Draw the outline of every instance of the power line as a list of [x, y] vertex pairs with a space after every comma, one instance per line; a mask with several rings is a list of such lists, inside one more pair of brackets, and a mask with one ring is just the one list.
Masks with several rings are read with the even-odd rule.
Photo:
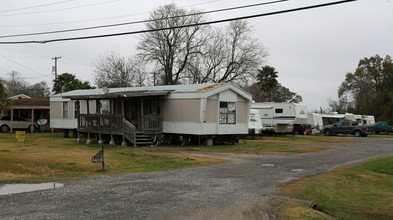
[[214, 10], [202, 12], [193, 13], [184, 15], [174, 16], [165, 18], [157, 19], [153, 19], [145, 20], [130, 22], [121, 23], [105, 25], [96, 26], [81, 28], [62, 30], [43, 32], [32, 33], [24, 34], [20, 34], [8, 35], [0, 36], [0, 38], [18, 37], [27, 36], [41, 35], [48, 34], [60, 33], [69, 32], [81, 31], [95, 29], [113, 27], [135, 24], [150, 22], [155, 21], [174, 19], [184, 17], [199, 15], [228, 11], [241, 9], [260, 6], [265, 5], [279, 3], [288, 1], [290, 0], [277, 0], [275, 1], [268, 2], [253, 4], [240, 6], [228, 8]]
[[76, 1], [74, 0], [67, 0], [65, 1], [60, 2], [45, 4], [39, 5], [26, 7], [22, 8], [11, 9], [5, 10], [0, 11], [0, 13], [15, 11], [17, 11], [29, 9], [43, 7], [54, 5], [61, 4], [73, 1]]
[[[24, 68], [34, 72], [38, 74], [42, 75], [42, 77], [47, 77], [50, 75], [46, 75], [39, 72], [33, 69], [28, 67], [13, 60], [5, 56], [0, 54], [0, 58], [1, 57], [20, 66]], [[33, 78], [35, 78], [34, 76]]]
[[[77, 20], [65, 22], [48, 23], [42, 24], [30, 24], [12, 25], [4, 25], [0, 24], [0, 27], [24, 27], [29, 26], [27, 27], [36, 26], [40, 26], [55, 25], [64, 24], [75, 23], [88, 22], [92, 21], [105, 20], [117, 18], [127, 17], [145, 14], [147, 14], [150, 12], [139, 12], [141, 13], [136, 13], [132, 14], [124, 15], [117, 16], [105, 17], [93, 19]], [[183, 7], [190, 7], [200, 5], [208, 4], [221, 1], [222, 0], [211, 0], [213, 1], [209, 1], [195, 4], [180, 6]]]
[[190, 27], [204, 25], [214, 24], [233, 21], [238, 20], [255, 18], [287, 13], [306, 10], [324, 7], [341, 4], [357, 1], [359, 0], [345, 0], [343, 1], [334, 2], [328, 3], [315, 5], [291, 9], [260, 14], [225, 19], [205, 22], [186, 25], [156, 29], [145, 30], [128, 32], [116, 33], [112, 34], [96, 35], [77, 37], [67, 38], [62, 38], [47, 40], [38, 40], [22, 41], [18, 41], [0, 42], [0, 44], [30, 44], [37, 43], [41, 44], [54, 42], [67, 41], [81, 40], [88, 39], [102, 38], [119, 36], [146, 33], [158, 31]]
[[14, 14], [0, 15], [2, 17], [10, 16], [25, 15], [34, 14], [50, 12], [62, 11], [67, 10], [79, 8], [94, 6], [99, 5], [106, 4], [118, 1], [122, 1], [120, 0], [111, 0], [109, 1], [101, 2], [97, 3], [84, 5], [71, 7], [67, 8], [56, 9], [43, 11], [30, 12], [26, 13], [18, 13]]

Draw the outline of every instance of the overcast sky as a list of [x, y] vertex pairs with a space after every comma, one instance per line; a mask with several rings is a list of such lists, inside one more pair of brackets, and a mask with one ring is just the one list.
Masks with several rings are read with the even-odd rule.
[[[254, 36], [269, 50], [269, 55], [263, 65], [274, 66], [279, 73], [279, 82], [303, 97], [303, 102], [310, 110], [328, 107], [328, 99], [337, 99], [337, 90], [347, 73], [355, 70], [360, 59], [378, 54], [382, 56], [393, 55], [393, 3], [388, 0], [361, 0], [353, 2], [309, 10], [250, 19], [249, 21], [254, 27]], [[0, 12], [0, 42], [35, 40], [42, 40], [136, 31], [144, 28], [142, 24], [84, 31], [21, 37], [3, 37], [9, 35], [50, 31], [85, 27], [143, 20], [148, 18], [148, 13], [161, 5], [174, 2], [180, 7], [207, 10], [212, 10], [266, 2], [269, 0], [177, 0], [173, 1], [161, 0], [129, 1], [125, 0], [17, 0], [2, 0]], [[137, 53], [135, 48], [140, 35], [128, 35], [117, 37], [48, 43], [44, 44], [0, 44], [0, 78], [7, 79], [10, 71], [18, 71], [29, 84], [45, 81], [51, 84], [53, 79], [52, 68], [54, 64], [52, 57], [61, 56], [58, 62], [58, 73], [68, 72], [76, 75], [78, 79], [87, 80], [94, 85], [94, 69], [98, 59], [113, 51], [125, 57], [131, 57]], [[233, 11], [209, 14], [207, 19], [216, 20], [265, 13], [325, 3], [335, 1], [305, 0], [290, 0], [285, 2]], [[215, 26], [227, 25], [222, 23]]]

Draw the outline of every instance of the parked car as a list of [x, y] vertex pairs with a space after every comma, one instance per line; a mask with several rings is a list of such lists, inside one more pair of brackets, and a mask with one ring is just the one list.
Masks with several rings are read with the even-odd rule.
[[386, 121], [379, 121], [375, 123], [374, 130], [375, 133], [378, 134], [381, 132], [385, 134], [386, 135], [390, 134], [388, 133], [393, 133], [393, 126], [389, 125], [388, 124]]
[[[18, 130], [24, 130], [31, 131], [31, 125], [32, 127], [31, 121], [29, 121], [22, 117], [17, 116], [13, 116], [13, 123], [12, 125], [13, 129]], [[11, 116], [7, 115], [3, 115], [5, 116], [0, 116], [0, 131], [3, 133], [7, 133], [10, 131], [11, 125]], [[40, 128], [39, 127], [35, 122], [33, 125], [33, 131], [37, 130]]]
[[357, 137], [364, 136], [362, 137], [367, 137], [367, 135], [373, 134], [374, 128], [373, 126], [365, 125], [358, 125], [358, 122], [349, 120], [341, 120], [343, 121], [339, 121], [332, 125], [328, 125], [324, 126], [322, 132], [327, 136], [341, 134], [352, 134], [356, 136]]

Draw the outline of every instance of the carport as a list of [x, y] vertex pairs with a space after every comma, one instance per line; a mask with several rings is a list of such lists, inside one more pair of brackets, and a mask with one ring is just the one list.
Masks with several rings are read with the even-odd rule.
[[[13, 130], [13, 119], [14, 115], [25, 117], [26, 119], [30, 119], [32, 124], [33, 124], [36, 118], [39, 119], [49, 119], [49, 109], [50, 111], [49, 99], [39, 98], [27, 98], [23, 99], [19, 99], [13, 100], [13, 104], [10, 109], [11, 120], [11, 124], [10, 131], [12, 134]], [[33, 126], [30, 131], [33, 132]]]

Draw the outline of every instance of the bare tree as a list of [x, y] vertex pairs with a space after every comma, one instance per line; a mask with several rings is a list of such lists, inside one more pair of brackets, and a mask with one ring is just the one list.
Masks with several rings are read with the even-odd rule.
[[195, 58], [191, 60], [190, 64], [187, 68], [190, 82], [196, 83], [215, 82], [227, 82], [232, 81], [243, 82], [241, 81], [247, 82], [251, 79], [255, 78], [257, 67], [262, 63], [264, 58], [267, 56], [267, 52], [259, 41], [252, 37], [253, 28], [244, 20], [232, 21], [224, 30], [216, 29], [210, 32], [207, 39], [209, 40], [203, 48], [201, 55], [197, 54]]
[[40, 98], [48, 98], [51, 94], [51, 92], [47, 82], [43, 81], [39, 82], [32, 85], [28, 85], [25, 92], [22, 93], [26, 95], [27, 95], [31, 97]]
[[18, 95], [19, 94], [24, 93], [24, 91], [26, 91], [27, 86], [28, 86], [26, 81], [23, 80], [20, 73], [15, 71], [11, 71], [13, 72], [8, 73], [9, 77], [9, 79], [5, 80], [4, 81], [5, 86], [10, 96]]
[[[140, 55], [144, 61], [154, 63], [157, 68], [157, 74], [161, 75], [162, 84], [172, 85], [180, 83], [181, 80], [184, 75], [185, 69], [193, 55], [201, 53], [201, 48], [205, 42], [203, 31], [207, 26], [198, 26], [183, 27], [187, 25], [201, 23], [204, 19], [202, 15], [195, 15], [195, 11], [191, 11], [189, 12], [184, 9], [179, 8], [174, 4], [169, 4], [160, 7], [150, 14], [150, 22], [148, 22], [146, 26], [148, 30], [160, 30], [157, 31], [145, 33], [137, 46]], [[189, 14], [194, 14], [192, 15], [186, 16]]]
[[112, 52], [112, 53], [102, 58], [100, 58], [96, 66], [95, 73], [96, 73], [95, 78], [95, 83], [99, 88], [106, 87], [112, 88], [117, 87], [128, 87], [133, 85], [134, 77], [131, 66], [127, 59], [119, 55]]
[[134, 80], [132, 83], [133, 86], [144, 86], [148, 84], [149, 80], [148, 74], [146, 70], [145, 66], [141, 59], [137, 56], [134, 57], [129, 59], [129, 61], [131, 69], [131, 73], [134, 77], [133, 76]]

